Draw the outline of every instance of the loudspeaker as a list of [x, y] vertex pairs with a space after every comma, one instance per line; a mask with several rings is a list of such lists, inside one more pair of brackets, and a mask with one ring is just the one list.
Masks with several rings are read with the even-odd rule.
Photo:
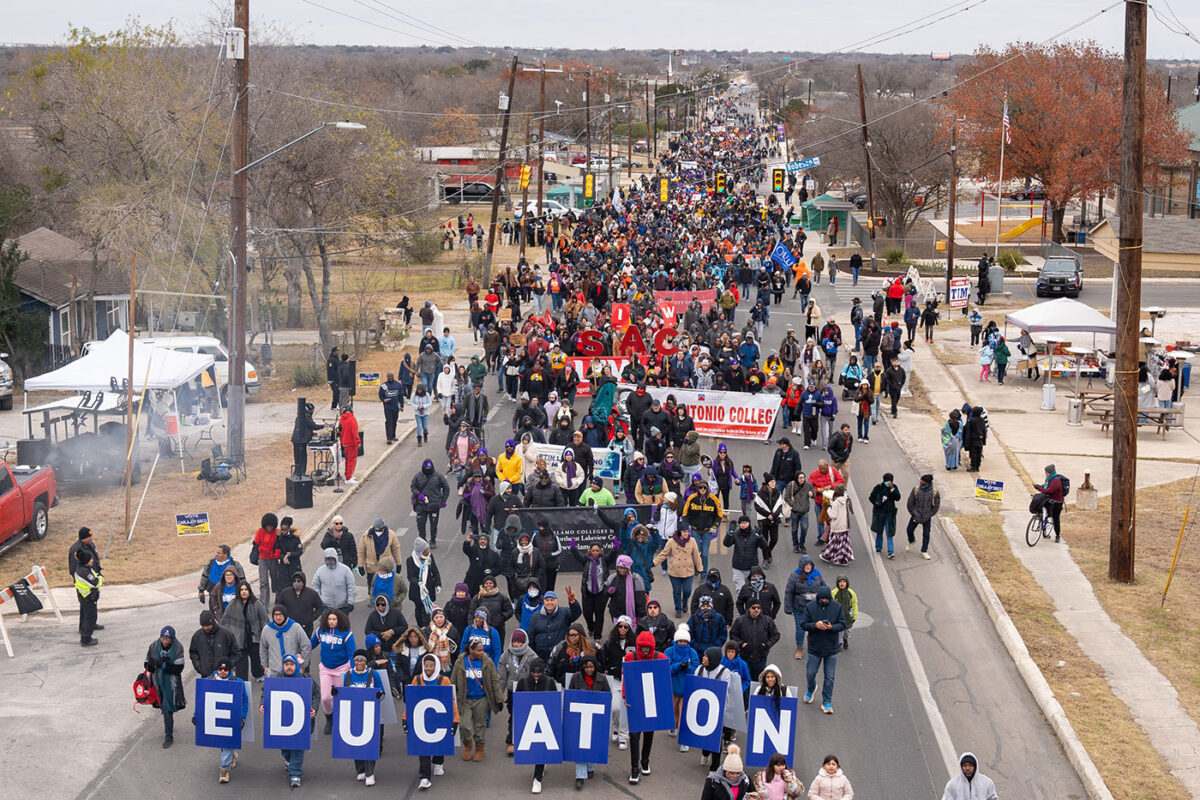
[[313, 480], [308, 477], [287, 476], [286, 481], [286, 505], [295, 509], [305, 509], [313, 507]]

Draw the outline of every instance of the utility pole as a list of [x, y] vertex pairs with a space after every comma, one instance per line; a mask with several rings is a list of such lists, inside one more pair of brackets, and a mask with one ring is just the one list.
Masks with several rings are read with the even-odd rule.
[[612, 103], [612, 81], [611, 74], [606, 83], [607, 91], [605, 95], [605, 101], [607, 117], [607, 167], [608, 177], [606, 189], [610, 197], [613, 187], [613, 167], [612, 163], [613, 157], [612, 134], [613, 118], [615, 107]]
[[128, 329], [126, 405], [126, 443], [124, 531], [129, 535], [131, 520], [131, 493], [134, 453], [133, 402], [134, 370], [134, 337], [136, 289], [136, 253], [132, 255], [130, 271], [130, 289], [128, 311]]
[[[585, 74], [585, 90], [584, 94], [585, 106], [585, 124], [586, 156], [584, 178], [584, 182], [586, 185], [587, 176], [592, 170], [591, 129], [590, 121], [591, 119], [591, 104], [590, 81], [591, 72], [589, 69]], [[594, 177], [593, 180], [593, 198], [592, 202], [594, 203]]]
[[[527, 228], [526, 224], [528, 216], [528, 181], [526, 180], [522, 188], [520, 230], [520, 257], [524, 258], [526, 251]], [[531, 128], [531, 112], [526, 112], [525, 144], [522, 162], [523, 167], [529, 164]]]
[[653, 154], [655, 159], [657, 159], [657, 143], [658, 137], [657, 133], [658, 127], [658, 114], [657, 91], [657, 79], [654, 80], [654, 96], [655, 100], [654, 105], [654, 114], [652, 138], [653, 146]]
[[949, 233], [947, 241], [947, 263], [945, 279], [946, 281], [945, 296], [948, 304], [950, 297], [950, 286], [953, 275], [956, 222], [957, 153], [956, 148], [957, 115], [952, 123], [950, 146], [950, 165], [949, 214]]
[[247, 308], [244, 284], [247, 277], [248, 174], [244, 169], [248, 162], [250, 54], [249, 14], [249, 0], [234, 0], [234, 27], [241, 30], [243, 52], [241, 58], [234, 61], [234, 83], [236, 88], [231, 137], [231, 173], [230, 216], [231, 237], [229, 341], [230, 361], [227, 390], [227, 448], [229, 457], [236, 463], [244, 459], [245, 401], [245, 363]]
[[499, 157], [497, 163], [493, 193], [487, 247], [484, 268], [484, 286], [490, 285], [491, 273], [497, 226], [500, 193], [505, 180], [509, 126], [515, 86], [515, 79], [518, 63], [518, 57], [514, 55], [511, 63], [507, 99], [504, 109]]
[[545, 78], [546, 74], [544, 60], [539, 63], [541, 75], [540, 80], [540, 94], [538, 140], [538, 165], [537, 212], [540, 220], [543, 213], [543, 180], [545, 160], [544, 156], [545, 122]]
[[1116, 358], [1113, 403], [1112, 492], [1108, 578], [1129, 584], [1134, 580], [1136, 528], [1137, 390], [1143, 223], [1142, 211], [1144, 152], [1144, 126], [1147, 12], [1145, 3], [1127, 0], [1125, 4], [1125, 40], [1120, 177], [1118, 277], [1115, 281]]
[[632, 130], [633, 121], [635, 116], [633, 89], [633, 83], [631, 79], [626, 85], [627, 105], [627, 178], [632, 182], [633, 139]]
[[873, 195], [873, 187], [871, 174], [870, 141], [867, 126], [867, 119], [865, 105], [865, 96], [861, 65], [857, 65], [857, 80], [861, 121], [861, 139], [864, 151], [866, 171], [867, 202], [868, 206], [870, 246], [872, 261], [874, 263], [876, 233], [874, 223], [875, 219]]
[[644, 102], [646, 135], [646, 154], [648, 165], [652, 164], [651, 157], [651, 143], [655, 133], [651, 127], [650, 107], [649, 98], [649, 80], [644, 81]]

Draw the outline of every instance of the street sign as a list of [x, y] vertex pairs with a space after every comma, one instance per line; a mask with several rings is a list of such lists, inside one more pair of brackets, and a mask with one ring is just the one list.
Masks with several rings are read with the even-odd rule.
[[950, 285], [949, 308], [964, 308], [968, 306], [969, 302], [971, 283], [968, 278], [951, 278]]
[[815, 156], [804, 160], [789, 162], [785, 165], [788, 172], [797, 172], [821, 166], [821, 162], [819, 157]]

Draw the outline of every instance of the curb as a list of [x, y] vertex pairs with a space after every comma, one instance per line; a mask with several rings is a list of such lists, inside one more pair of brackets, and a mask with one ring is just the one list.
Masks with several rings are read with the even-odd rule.
[[938, 521], [993, 623], [997, 633], [1047, 721], [1062, 745], [1068, 758], [1092, 800], [1114, 800], [1111, 794], [1040, 669], [1030, 655], [1020, 634], [1002, 604], [969, 546], [953, 521], [939, 516]]

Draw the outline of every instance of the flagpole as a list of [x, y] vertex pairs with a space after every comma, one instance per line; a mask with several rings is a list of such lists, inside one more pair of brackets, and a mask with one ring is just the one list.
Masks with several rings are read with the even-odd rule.
[[[999, 175], [997, 187], [997, 211], [996, 238], [994, 252], [994, 256], [998, 259], [999, 240], [1001, 232], [1002, 204], [1002, 191], [1006, 133], [1005, 127], [1002, 121], [1000, 134], [1001, 144], [999, 171]], [[1002, 119], [1007, 117], [1007, 97], [1005, 94], [1004, 107], [1004, 115]]]

